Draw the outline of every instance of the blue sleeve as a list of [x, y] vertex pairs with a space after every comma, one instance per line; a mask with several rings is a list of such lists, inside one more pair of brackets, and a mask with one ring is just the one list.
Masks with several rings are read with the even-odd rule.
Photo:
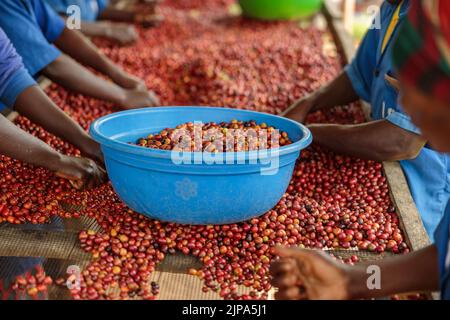
[[388, 121], [397, 126], [403, 129], [419, 135], [421, 135], [420, 129], [415, 125], [413, 123], [410, 117], [405, 113], [403, 108], [400, 102], [401, 101], [400, 96], [396, 88], [395, 88], [384, 79], [386, 85], [385, 90], [385, 102], [384, 106], [386, 115], [384, 118]]
[[45, 0], [47, 4], [60, 14], [68, 16], [67, 9], [70, 5], [75, 5], [80, 8], [81, 18], [84, 21], [93, 22], [97, 20], [99, 15], [109, 6], [110, 2], [109, 0]]
[[445, 289], [446, 290], [441, 292], [441, 299], [450, 299], [450, 277], [447, 276], [449, 271], [446, 265], [447, 256], [450, 251], [449, 243], [450, 213], [450, 201], [449, 201], [445, 210], [442, 218], [438, 226], [435, 231], [434, 236], [435, 240], [434, 245], [436, 246], [438, 255], [438, 259], [440, 283], [441, 290]]
[[67, 7], [69, 6], [68, 1], [64, 0], [45, 0], [46, 3], [54, 10], [60, 14], [66, 15]]
[[5, 85], [5, 89], [1, 97], [1, 102], [7, 106], [12, 109], [14, 106], [18, 96], [26, 89], [32, 86], [37, 85], [35, 81], [24, 68], [21, 68], [12, 75], [9, 80]]
[[415, 126], [411, 120], [411, 118], [404, 113], [396, 111], [393, 110], [393, 111], [389, 113], [385, 119], [387, 120], [393, 124], [403, 129], [416, 134], [421, 135], [421, 133], [420, 129], [416, 126]]
[[0, 29], [0, 101], [7, 106], [11, 108], [13, 107], [18, 96], [22, 92], [27, 88], [37, 84], [29, 74], [24, 67], [20, 56], [16, 52], [14, 48], [2, 29]]
[[15, 48], [17, 52], [23, 59], [23, 63], [31, 76], [37, 76], [41, 70], [51, 63], [61, 55], [60, 51], [46, 39], [34, 14], [34, 5], [39, 3], [33, 0], [26, 1], [2, 0], [0, 3], [0, 26], [4, 31]]
[[43, 34], [48, 41], [52, 43], [61, 35], [65, 27], [65, 23], [62, 17], [59, 16], [57, 12], [46, 3], [43, 2], [43, 0], [33, 0], [33, 6], [36, 18], [41, 29]]
[[380, 30], [376, 28], [369, 29], [360, 45], [356, 55], [352, 62], [346, 66], [345, 71], [350, 80], [355, 91], [360, 98], [369, 103], [371, 99], [371, 88], [374, 75], [373, 73], [375, 68], [378, 43], [380, 36]]
[[109, 6], [110, 2], [109, 0], [97, 0], [98, 4], [99, 11], [99, 15]]

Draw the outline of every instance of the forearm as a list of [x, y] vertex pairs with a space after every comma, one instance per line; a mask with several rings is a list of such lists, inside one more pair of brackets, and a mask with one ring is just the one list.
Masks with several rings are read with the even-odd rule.
[[[55, 45], [62, 51], [81, 64], [91, 67], [103, 74], [112, 77], [118, 72], [117, 66], [104, 55], [86, 38], [79, 32], [65, 28], [61, 36], [55, 41]], [[102, 33], [106, 32], [99, 26], [95, 26], [95, 24], [87, 24], [83, 21], [82, 28], [89, 30], [92, 32]], [[105, 35], [104, 33], [99, 35]]]
[[[106, 37], [108, 36], [108, 32], [107, 28], [108, 22], [93, 22], [81, 21], [80, 29], [79, 30], [80, 32], [88, 37], [101, 37], [105, 36]], [[65, 20], [67, 21], [67, 16], [65, 15], [60, 16]]]
[[337, 153], [375, 161], [395, 161], [415, 158], [425, 144], [425, 140], [419, 136], [402, 129], [392, 124], [386, 120], [378, 120], [356, 125], [317, 124], [308, 126], [312, 133], [315, 143], [325, 147]]
[[341, 74], [329, 83], [307, 96], [300, 99], [293, 104], [282, 113], [282, 116], [286, 116], [295, 120], [303, 121], [304, 117], [307, 113], [329, 108], [340, 105], [346, 105], [359, 99], [346, 73], [342, 72]]
[[132, 11], [122, 10], [116, 9], [112, 6], [111, 6], [107, 8], [100, 14], [99, 19], [103, 20], [107, 20], [121, 22], [134, 22], [135, 17], [135, 13]]
[[346, 73], [343, 72], [328, 84], [312, 93], [300, 99], [295, 102], [280, 115], [287, 117], [296, 121], [303, 122], [307, 118], [308, 113], [341, 105], [345, 105], [355, 101], [359, 98], [358, 97]]
[[54, 150], [42, 141], [25, 132], [16, 126], [4, 117], [0, 115], [0, 153], [9, 157], [20, 160], [24, 162], [38, 166], [42, 166], [54, 171], [56, 171], [58, 164], [64, 156]]
[[34, 86], [27, 89], [18, 96], [15, 107], [18, 112], [31, 120], [31, 121], [40, 125], [48, 131], [68, 142], [78, 147], [80, 147], [90, 139], [89, 135], [72, 119], [54, 104], [40, 88], [36, 86]]
[[54, 61], [43, 70], [43, 74], [50, 79], [72, 91], [76, 92], [96, 98], [113, 102], [118, 104], [122, 104], [125, 98], [125, 94], [124, 90], [115, 84], [107, 81], [97, 76], [76, 62], [66, 55], [62, 55], [58, 59]]
[[[431, 245], [421, 250], [408, 254], [391, 257], [376, 261], [360, 264], [349, 269], [349, 285], [350, 297], [354, 299], [386, 297], [392, 294], [401, 293], [416, 292], [420, 291], [424, 292], [435, 291], [439, 289], [438, 270], [438, 263], [437, 250], [435, 246]], [[369, 289], [368, 282], [373, 283], [369, 278], [374, 273], [367, 268], [372, 265], [379, 267], [381, 280], [379, 289]]]
[[88, 22], [82, 21], [80, 31], [85, 35], [89, 37], [108, 37], [108, 29], [106, 25], [102, 22]]
[[353, 102], [357, 101], [359, 98], [354, 90], [349, 78], [345, 72], [341, 72], [339, 76], [325, 86], [318, 90], [315, 96], [313, 106], [311, 110], [312, 112], [323, 109], [327, 109], [335, 106], [346, 105]]

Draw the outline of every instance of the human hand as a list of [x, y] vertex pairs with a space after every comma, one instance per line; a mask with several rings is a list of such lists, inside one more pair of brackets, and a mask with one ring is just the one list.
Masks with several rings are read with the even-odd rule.
[[98, 143], [94, 140], [88, 135], [86, 133], [86, 137], [82, 139], [82, 140], [78, 146], [80, 150], [82, 155], [88, 158], [93, 160], [99, 164], [104, 167], [104, 157], [99, 143]]
[[121, 106], [124, 109], [132, 109], [137, 108], [152, 107], [159, 106], [160, 102], [157, 96], [153, 91], [143, 90], [133, 89], [135, 90], [126, 90], [125, 94], [125, 98]]
[[135, 23], [137, 23], [141, 25], [145, 28], [149, 28], [157, 26], [163, 22], [165, 17], [159, 14], [136, 14], [134, 18]]
[[145, 82], [141, 79], [122, 70], [116, 67], [114, 71], [110, 73], [110, 76], [114, 83], [115, 83], [119, 86], [124, 89], [138, 89], [143, 91], [147, 89]]
[[329, 299], [338, 300], [350, 298], [350, 276], [351, 270], [345, 265], [334, 260], [324, 252], [317, 250], [312, 250], [292, 248], [279, 247], [275, 250], [281, 259], [273, 262], [270, 270], [273, 277], [272, 284], [280, 290], [275, 294], [276, 299], [282, 300], [317, 299]]
[[304, 124], [306, 117], [313, 107], [314, 105], [314, 99], [315, 99], [314, 95], [309, 95], [300, 99], [295, 102], [280, 115]]
[[72, 186], [78, 189], [89, 189], [97, 186], [101, 184], [106, 181], [107, 177], [106, 171], [98, 165], [91, 159], [74, 157], [67, 156], [63, 156], [59, 162], [56, 167], [56, 175], [63, 178], [67, 179], [71, 182]]
[[134, 26], [128, 24], [122, 23], [116, 23], [104, 22], [108, 24], [105, 28], [105, 37], [109, 38], [117, 42], [121, 45], [125, 45], [133, 43], [137, 41], [139, 37], [137, 32]]

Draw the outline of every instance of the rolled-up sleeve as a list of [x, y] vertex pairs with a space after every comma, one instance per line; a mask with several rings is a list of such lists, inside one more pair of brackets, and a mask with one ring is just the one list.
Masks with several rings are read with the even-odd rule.
[[[46, 30], [44, 25], [41, 30], [41, 24], [45, 24], [45, 16], [32, 14], [35, 7], [30, 6], [39, 3], [31, 0], [27, 1], [21, 1], [5, 0], [0, 2], [0, 25], [22, 59], [25, 67], [32, 77], [36, 76], [47, 66], [55, 60], [61, 55], [60, 51], [46, 39], [45, 30]], [[57, 32], [52, 35], [55, 36]]]
[[11, 76], [9, 80], [6, 84], [4, 92], [1, 96], [2, 102], [3, 103], [10, 108], [14, 106], [18, 96], [29, 87], [36, 85], [35, 81], [24, 68], [18, 70]]
[[60, 37], [65, 27], [65, 21], [49, 4], [45, 3], [41, 0], [34, 0], [33, 6], [35, 13], [37, 19], [43, 34], [48, 41], [52, 43]]
[[410, 117], [403, 113], [397, 111], [393, 111], [389, 113], [385, 119], [392, 123], [393, 124], [403, 129], [416, 134], [420, 135], [421, 133], [420, 129], [416, 126], [412, 122]]
[[0, 101], [8, 107], [12, 108], [14, 105], [18, 96], [26, 89], [31, 86], [36, 85], [35, 81], [24, 67], [21, 57], [17, 53], [9, 40], [1, 28], [0, 29]]

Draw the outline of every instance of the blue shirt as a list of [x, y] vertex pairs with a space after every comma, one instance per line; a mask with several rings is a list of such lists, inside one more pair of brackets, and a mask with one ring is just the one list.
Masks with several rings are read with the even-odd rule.
[[109, 0], [45, 0], [52, 8], [60, 14], [64, 15], [68, 15], [67, 8], [72, 5], [76, 5], [80, 8], [81, 20], [91, 22], [97, 20], [99, 15], [104, 11], [109, 4]]
[[65, 24], [63, 19], [45, 3], [40, 0], [2, 0], [0, 3], [0, 26], [5, 32], [22, 58], [25, 66], [32, 76], [37, 76], [40, 71], [61, 55], [60, 51], [51, 44], [60, 36], [64, 29]]
[[449, 267], [450, 263], [449, 240], [450, 240], [449, 234], [450, 224], [450, 202], [449, 202], [445, 211], [444, 216], [435, 232], [435, 244], [437, 248], [438, 253], [439, 269], [440, 287], [441, 293], [441, 299], [450, 300], [450, 271]]
[[13, 107], [19, 94], [29, 87], [37, 84], [29, 74], [23, 65], [22, 60], [1, 28], [0, 29], [0, 102], [11, 108]]
[[[405, 130], [415, 133], [420, 135], [420, 130], [416, 127], [402, 109], [398, 101], [398, 93], [385, 79], [385, 74], [394, 75], [391, 57], [392, 44], [409, 7], [409, 0], [404, 0], [399, 15], [399, 22], [384, 51], [381, 50], [384, 36], [397, 8], [397, 4], [391, 4], [385, 1], [382, 6], [379, 14], [381, 29], [372, 28], [368, 31], [360, 46], [355, 59], [345, 69], [354, 89], [361, 99], [371, 104], [372, 118], [376, 120], [384, 119]], [[408, 182], [410, 190], [429, 236], [433, 240], [434, 231], [443, 215], [446, 205], [450, 197], [450, 156], [439, 153], [425, 146], [414, 160], [404, 160], [400, 162]]]

